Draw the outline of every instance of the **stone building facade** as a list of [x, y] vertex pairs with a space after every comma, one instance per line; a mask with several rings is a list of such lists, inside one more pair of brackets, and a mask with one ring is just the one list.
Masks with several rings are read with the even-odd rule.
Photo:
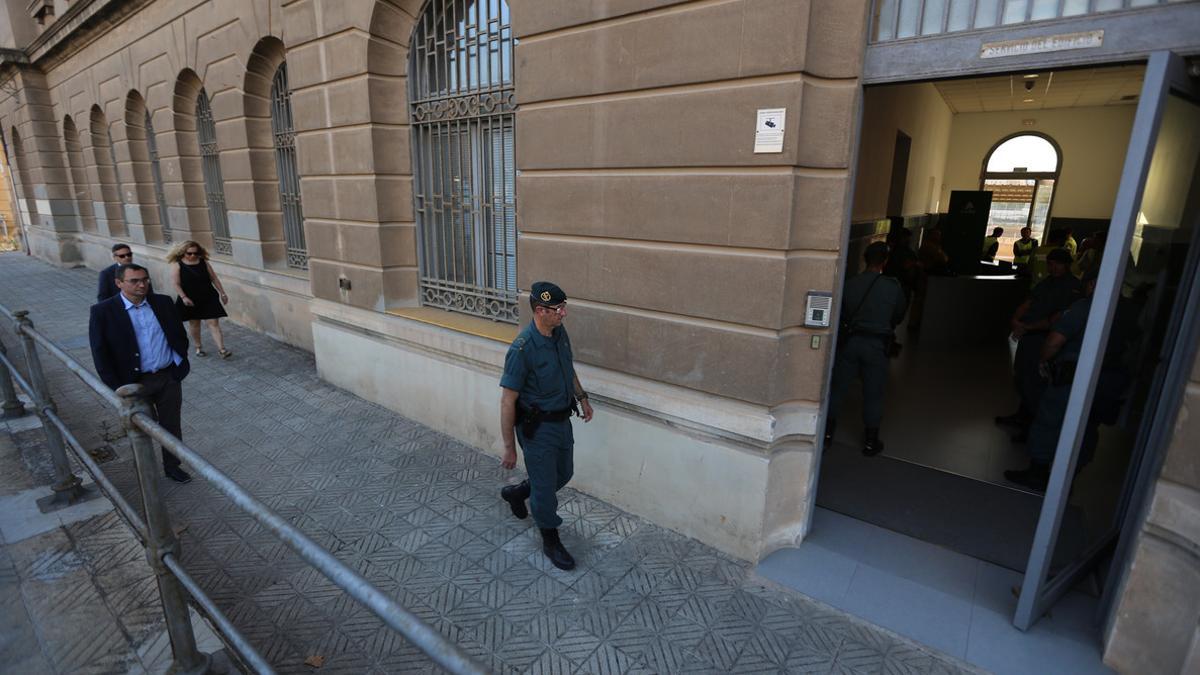
[[[229, 293], [233, 319], [314, 353], [324, 379], [498, 455], [497, 382], [507, 343], [529, 314], [513, 291], [550, 278], [565, 288], [582, 380], [599, 403], [596, 421], [576, 431], [578, 488], [750, 561], [804, 539], [814, 500], [819, 428], [832, 348], [831, 330], [804, 326], [806, 294], [838, 288], [845, 256], [865, 47], [874, 4], [863, 0], [429, 0], [5, 0], [9, 20], [0, 72], [0, 119], [34, 256], [63, 265], [104, 266], [112, 241], [129, 241], [164, 289], [166, 248], [188, 237], [207, 247]], [[1140, 607], [1189, 615], [1194, 632], [1200, 601], [1194, 517], [1200, 483], [1195, 468], [1195, 377], [1179, 414], [1180, 431], [1137, 554], [1120, 617], [1136, 617]], [[515, 251], [474, 243], [453, 264], [489, 269], [487, 302], [476, 303], [466, 285], [431, 278], [436, 241], [428, 223], [486, 211], [486, 227], [451, 229], [465, 237], [513, 237]], [[420, 181], [434, 136], [481, 171], [479, 142], [498, 147], [483, 172], [511, 168], [511, 177], [472, 191], [462, 168], [443, 189]], [[754, 153], [756, 112], [763, 109], [787, 110], [782, 152]], [[421, 50], [463, 54], [459, 82], [432, 96], [413, 78], [444, 76], [455, 68], [411, 56]], [[1111, 642], [1116, 666], [1154, 639], [1121, 619]], [[460, 44], [436, 45], [459, 24], [473, 26]], [[489, 137], [470, 130], [485, 124], [501, 130]], [[1159, 586], [1163, 577], [1178, 579], [1178, 591]], [[482, 60], [501, 68], [485, 76]]]

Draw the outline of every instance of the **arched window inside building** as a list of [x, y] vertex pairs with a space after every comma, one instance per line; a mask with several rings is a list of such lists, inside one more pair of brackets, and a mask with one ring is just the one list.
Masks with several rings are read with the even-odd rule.
[[303, 214], [295, 147], [295, 135], [291, 103], [291, 94], [288, 84], [286, 63], [281, 63], [274, 74], [271, 90], [271, 118], [283, 227], [287, 251], [287, 266], [299, 269], [308, 269], [308, 257], [303, 226]]
[[988, 224], [989, 233], [994, 226], [1004, 228], [998, 258], [1011, 260], [1012, 255], [1012, 242], [1019, 238], [1020, 228], [1031, 227], [1034, 238], [1043, 241], [1046, 226], [1049, 221], [1053, 195], [1061, 169], [1061, 151], [1053, 140], [1041, 134], [1026, 132], [1006, 137], [996, 144], [986, 156], [981, 179], [981, 189], [993, 192]]
[[146, 109], [144, 117], [144, 127], [148, 154], [150, 161], [158, 213], [161, 226], [162, 243], [170, 244], [173, 240], [170, 224], [159, 156], [154, 128], [150, 111]]
[[213, 248], [216, 253], [228, 255], [232, 255], [232, 250], [218, 149], [215, 124], [209, 99], [205, 89], [201, 88], [197, 96], [195, 117], [197, 130], [197, 137], [202, 160], [202, 169], [205, 187], [205, 193], [213, 239]]
[[508, 322], [517, 321], [514, 123], [513, 39], [507, 3], [502, 0], [445, 0], [428, 3], [415, 28], [410, 55], [409, 74], [414, 166], [414, 189], [422, 303]]

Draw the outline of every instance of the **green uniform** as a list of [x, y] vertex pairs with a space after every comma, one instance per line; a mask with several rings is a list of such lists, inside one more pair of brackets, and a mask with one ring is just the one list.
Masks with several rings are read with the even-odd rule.
[[895, 326], [903, 320], [907, 305], [904, 293], [899, 283], [894, 278], [867, 271], [855, 276], [846, 282], [841, 308], [843, 325], [840, 329], [842, 342], [836, 353], [830, 399], [830, 415], [835, 418], [852, 381], [861, 377], [864, 393], [863, 419], [866, 429], [878, 429], [881, 422], [888, 369], [888, 349]]
[[[1028, 422], [1033, 419], [1046, 386], [1038, 371], [1041, 349], [1049, 331], [1027, 331], [1019, 340], [1014, 360], [1014, 380], [1020, 399], [1020, 416]], [[1027, 323], [1033, 323], [1049, 319], [1056, 314], [1063, 312], [1083, 295], [1082, 283], [1069, 273], [1060, 277], [1047, 276], [1031, 290], [1029, 308], [1018, 320]]]
[[[1118, 301], [1089, 416], [1085, 424], [1078, 465], [1083, 466], [1090, 462], [1098, 442], [1098, 426], [1115, 422], [1129, 378], [1121, 362], [1130, 340], [1136, 329], [1137, 308], [1126, 301]], [[1030, 429], [1028, 448], [1033, 461], [1040, 464], [1050, 464], [1054, 458], [1062, 425], [1069, 400], [1073, 378], [1065, 378], [1058, 382], [1050, 382], [1038, 405], [1037, 414]], [[1088, 297], [1077, 300], [1054, 324], [1052, 332], [1061, 334], [1066, 340], [1055, 356], [1054, 363], [1074, 365], [1079, 359], [1092, 299]]]
[[1014, 260], [1014, 265], [1019, 268], [1024, 268], [1029, 265], [1032, 254], [1038, 247], [1038, 240], [1031, 238], [1028, 240], [1020, 239], [1015, 242], [1013, 246]]
[[995, 259], [999, 249], [999, 238], [992, 236], [988, 236], [983, 240], [982, 254], [981, 252], [982, 259], [990, 261]]
[[[532, 409], [548, 413], [569, 413], [574, 401], [574, 384], [575, 374], [571, 344], [565, 327], [557, 326], [550, 337], [543, 336], [531, 321], [514, 340], [507, 353], [500, 383], [502, 387], [518, 392], [518, 413]], [[539, 528], [556, 528], [563, 522], [557, 513], [557, 491], [567, 484], [573, 474], [573, 433], [569, 417], [558, 421], [542, 421], [531, 437], [527, 437], [519, 423], [515, 430], [523, 452], [530, 488], [530, 509]]]

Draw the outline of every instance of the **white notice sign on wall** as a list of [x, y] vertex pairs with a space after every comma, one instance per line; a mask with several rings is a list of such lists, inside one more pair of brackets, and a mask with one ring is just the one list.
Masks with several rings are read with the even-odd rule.
[[754, 153], [779, 153], [783, 151], [783, 147], [786, 111], [785, 107], [776, 109], [758, 109], [757, 114], [757, 120], [754, 149]]

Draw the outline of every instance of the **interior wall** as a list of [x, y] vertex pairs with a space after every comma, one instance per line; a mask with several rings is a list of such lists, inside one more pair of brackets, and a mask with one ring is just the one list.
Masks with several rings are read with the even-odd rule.
[[869, 221], [886, 217], [893, 155], [897, 130], [902, 131], [913, 139], [908, 168], [902, 215], [917, 215], [938, 211], [938, 190], [941, 189], [954, 116], [932, 83], [868, 87], [864, 91], [863, 119], [851, 222]]
[[[948, 204], [950, 190], [977, 190], [983, 161], [992, 146], [1006, 136], [1023, 131], [1036, 131], [1048, 135], [1057, 142], [1062, 152], [1061, 176], [1052, 207], [1052, 217], [1109, 219], [1111, 215], [1135, 112], [1136, 105], [1121, 105], [1012, 112], [964, 113], [954, 115], [944, 172], [946, 179], [941, 192], [941, 204]], [[1025, 125], [1024, 120], [1034, 120], [1033, 125]]]

